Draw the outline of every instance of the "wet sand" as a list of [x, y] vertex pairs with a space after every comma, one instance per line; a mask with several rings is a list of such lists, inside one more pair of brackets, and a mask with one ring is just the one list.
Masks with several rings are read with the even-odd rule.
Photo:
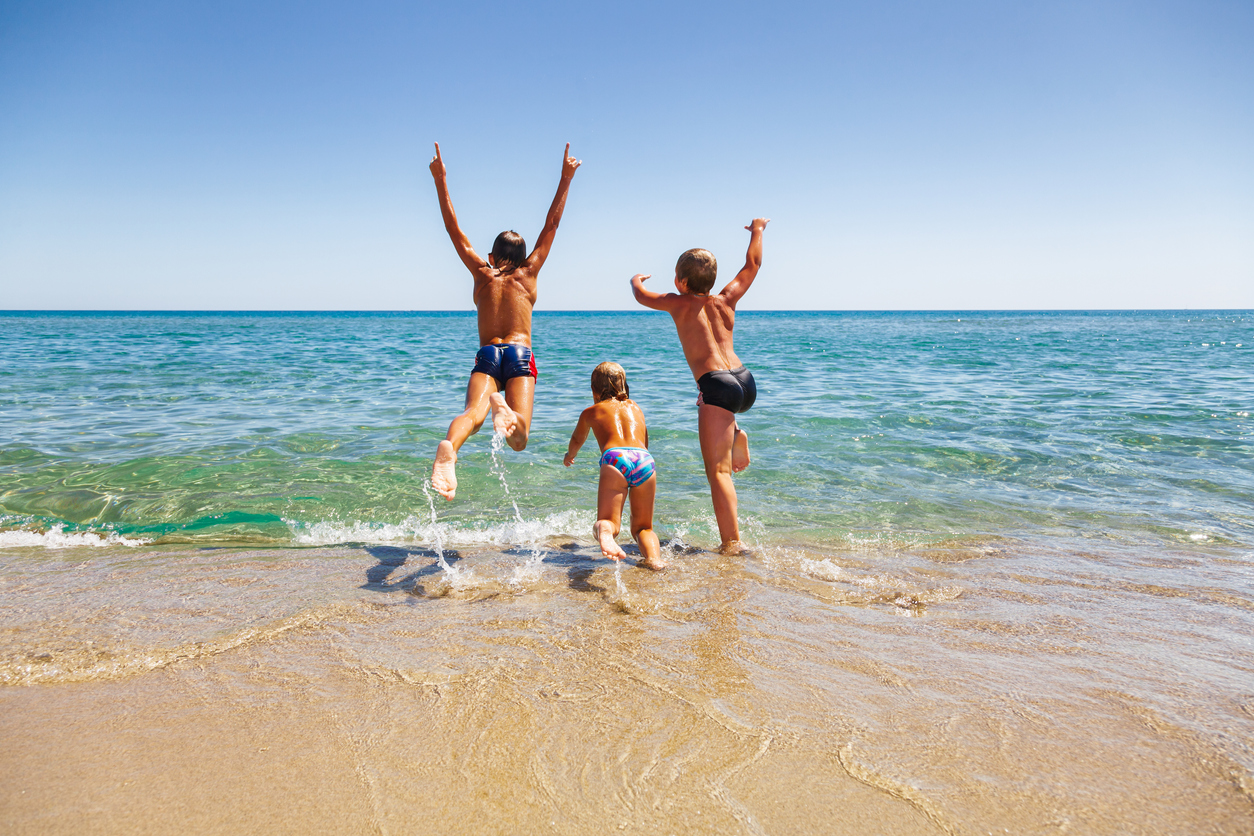
[[916, 552], [829, 552], [784, 547], [733, 560], [701, 551], [675, 555], [671, 570], [655, 574], [627, 565], [620, 574], [587, 543], [550, 542], [533, 573], [525, 550], [452, 553], [453, 584], [424, 548], [362, 545], [309, 549], [10, 550], [0, 574], [0, 735], [0, 811], [10, 833], [516, 833], [1238, 833], [1254, 831], [1254, 653], [1254, 604], [1247, 592], [1222, 586], [1223, 554], [1083, 552], [1006, 541]]

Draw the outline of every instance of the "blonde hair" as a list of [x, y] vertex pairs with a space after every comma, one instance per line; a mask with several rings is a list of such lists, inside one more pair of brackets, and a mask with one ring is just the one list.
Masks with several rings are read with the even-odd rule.
[[708, 293], [716, 282], [717, 264], [715, 257], [708, 250], [697, 248], [685, 251], [679, 258], [676, 265], [676, 278], [686, 281], [690, 292], [701, 294]]
[[627, 401], [630, 397], [625, 370], [618, 364], [611, 361], [606, 361], [599, 364], [592, 372], [591, 383], [595, 402], [611, 399]]

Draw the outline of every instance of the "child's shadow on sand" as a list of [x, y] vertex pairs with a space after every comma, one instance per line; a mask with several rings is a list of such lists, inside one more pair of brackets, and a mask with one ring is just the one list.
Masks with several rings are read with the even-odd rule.
[[[359, 588], [377, 591], [411, 590], [420, 578], [443, 572], [437, 563], [438, 555], [434, 550], [418, 548], [385, 546], [367, 546], [363, 549], [379, 562], [366, 570], [366, 583]], [[393, 573], [408, 562], [411, 557], [432, 561], [416, 571], [408, 573], [398, 580], [387, 582]], [[460, 556], [456, 551], [445, 550], [443, 555], [449, 566], [460, 560]]]

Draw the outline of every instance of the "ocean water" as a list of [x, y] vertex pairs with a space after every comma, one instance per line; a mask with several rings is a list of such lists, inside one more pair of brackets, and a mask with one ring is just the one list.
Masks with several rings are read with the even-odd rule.
[[[759, 379], [760, 401], [742, 423], [750, 434], [755, 464], [738, 488], [749, 529], [761, 544], [929, 543], [1015, 537], [1174, 545], [1202, 542], [1242, 547], [1252, 546], [1254, 314], [1170, 312], [1166, 313], [741, 314], [736, 345]], [[371, 539], [417, 542], [430, 511], [421, 489], [436, 444], [460, 407], [475, 346], [472, 314], [427, 314], [7, 314], [0, 321], [0, 525], [0, 544], [32, 542], [28, 531], [116, 542], [305, 544]], [[560, 460], [578, 413], [589, 402], [589, 370], [604, 358], [622, 363], [647, 418], [659, 468], [658, 524], [700, 546], [711, 544], [708, 495], [695, 439], [695, 389], [665, 314], [537, 314], [535, 344], [541, 374], [530, 446], [501, 458], [505, 476], [525, 518], [563, 534], [583, 533], [596, 480], [592, 446], [571, 472]], [[509, 521], [485, 431], [464, 448], [459, 501], [440, 510], [440, 520], [478, 543], [478, 532]]]
[[[462, 447], [457, 500], [447, 504], [424, 488], [436, 445], [461, 405], [477, 341], [473, 314], [0, 313], [0, 731], [6, 738], [0, 806], [16, 832], [131, 831], [139, 810], [151, 828], [437, 832], [634, 832], [1237, 833], [1254, 829], [1254, 312], [740, 313], [735, 345], [760, 386], [756, 406], [742, 418], [754, 458], [737, 482], [746, 557], [722, 558], [697, 444], [695, 390], [668, 316], [649, 313], [536, 313], [534, 324], [539, 379], [529, 448], [494, 451], [488, 429]], [[656, 574], [602, 559], [591, 538], [597, 474], [591, 442], [569, 470], [561, 462], [596, 363], [619, 361], [646, 416], [659, 473], [655, 525], [672, 566]]]

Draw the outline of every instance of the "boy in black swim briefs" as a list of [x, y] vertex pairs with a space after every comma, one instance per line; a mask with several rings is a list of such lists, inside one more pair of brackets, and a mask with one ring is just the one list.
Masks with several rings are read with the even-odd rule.
[[491, 409], [494, 430], [503, 435], [512, 449], [521, 450], [526, 447], [533, 406], [535, 384], [538, 374], [531, 346], [532, 310], [537, 297], [537, 278], [552, 245], [562, 215], [572, 177], [581, 162], [570, 157], [567, 143], [559, 186], [534, 249], [528, 256], [524, 239], [513, 230], [498, 234], [487, 261], [478, 255], [459, 226], [447, 189], [446, 172], [437, 142], [430, 166], [446, 230], [459, 256], [474, 278], [472, 297], [478, 312], [479, 349], [469, 378], [464, 411], [451, 422], [445, 439], [438, 444], [431, 480], [433, 486], [446, 500], [453, 500], [457, 486], [455, 467], [458, 451], [469, 436], [477, 432]]
[[686, 359], [698, 385], [699, 440], [721, 538], [720, 551], [731, 554], [741, 550], [737, 514], [737, 498], [731, 473], [742, 471], [750, 462], [747, 434], [739, 427], [735, 416], [748, 410], [756, 400], [756, 386], [752, 375], [741, 362], [732, 347], [736, 304], [753, 283], [762, 263], [762, 234], [769, 219], [757, 218], [744, 228], [752, 232], [744, 267], [718, 294], [710, 295], [718, 272], [715, 257], [705, 249], [691, 249], [681, 255], [676, 265], [675, 286], [679, 293], [660, 294], [645, 289], [644, 282], [650, 276], [638, 274], [630, 280], [636, 301], [650, 308], [667, 311], [673, 318]]

